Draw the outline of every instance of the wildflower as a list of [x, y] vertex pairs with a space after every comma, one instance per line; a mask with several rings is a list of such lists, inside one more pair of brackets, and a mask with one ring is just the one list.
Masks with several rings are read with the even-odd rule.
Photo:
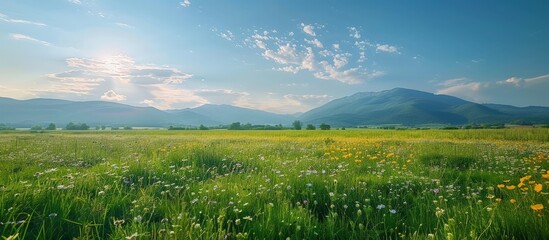
[[50, 213], [48, 216], [51, 218], [53, 218], [57, 216], [59, 214], [55, 213]]
[[549, 170], [547, 170], [546, 174], [542, 174], [542, 178], [549, 179]]
[[438, 194], [440, 191], [440, 189], [436, 188], [434, 190], [433, 188], [433, 193]]
[[539, 192], [541, 192], [543, 188], [542, 184], [538, 184], [534, 187], [534, 191]]
[[392, 214], [396, 214], [397, 212], [397, 210], [395, 209], [391, 209], [388, 211]]
[[498, 184], [497, 187], [501, 189], [505, 187], [505, 185], [503, 184]]
[[240, 219], [236, 219], [235, 222], [236, 225], [240, 225], [241, 224], [241, 220]]
[[194, 225], [194, 229], [200, 229], [201, 227], [202, 226], [198, 223], [195, 223]]
[[516, 200], [512, 198], [513, 199], [508, 200], [511, 202], [509, 203], [515, 204], [517, 201]]
[[529, 175], [526, 176], [521, 178], [520, 177], [520, 181], [521, 183], [525, 181], [526, 180], [528, 180], [532, 177]]
[[242, 218], [249, 221], [251, 221], [254, 219], [250, 216], [246, 216]]
[[531, 205], [531, 209], [535, 211], [540, 211], [544, 209], [544, 208], [543, 204], [539, 203], [541, 204], [537, 204]]
[[139, 216], [134, 217], [134, 222], [139, 223], [141, 222], [143, 218], [142, 217], [141, 215], [137, 215]]
[[487, 197], [489, 199], [491, 199], [495, 197], [493, 194], [488, 194]]
[[306, 184], [306, 186], [310, 188], [311, 186], [312, 188], [313, 184], [309, 182], [309, 183]]
[[510, 186], [506, 186], [506, 189], [510, 190], [514, 190], [515, 188], [515, 186], [513, 185], [508, 185]]
[[379, 206], [378, 204], [376, 208], [380, 210], [381, 209], [385, 208], [385, 205], [383, 204], [379, 204]]
[[445, 210], [438, 207], [436, 207], [435, 212], [436, 217], [438, 218], [440, 217], [444, 214]]

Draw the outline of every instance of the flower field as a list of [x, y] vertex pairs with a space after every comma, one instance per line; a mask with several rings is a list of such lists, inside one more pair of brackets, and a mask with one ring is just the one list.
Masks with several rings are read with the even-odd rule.
[[499, 129], [495, 130], [431, 130], [227, 131], [223, 130], [197, 131], [136, 130], [128, 131], [58, 131], [39, 133], [16, 131], [0, 133], [0, 236], [10, 239], [397, 239], [549, 239], [549, 129]]

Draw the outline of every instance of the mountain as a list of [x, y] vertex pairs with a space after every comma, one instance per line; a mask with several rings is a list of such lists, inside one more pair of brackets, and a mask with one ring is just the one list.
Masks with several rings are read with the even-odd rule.
[[331, 101], [322, 106], [303, 113], [300, 117], [303, 122], [316, 124], [323, 123], [331, 124], [335, 126], [347, 126], [393, 124], [415, 125], [426, 124], [441, 124], [506, 123], [516, 121], [523, 121], [537, 123], [549, 123], [549, 107], [534, 107], [520, 108], [506, 105], [482, 104], [473, 103], [453, 96], [441, 95], [403, 88], [396, 88], [391, 90], [376, 92], [363, 92]]
[[135, 126], [162, 127], [186, 125], [197, 126], [201, 124], [208, 126], [216, 126], [236, 122], [256, 124], [277, 124], [290, 125], [295, 118], [290, 115], [284, 115], [227, 105], [204, 105], [196, 108], [177, 110], [163, 111], [150, 107], [138, 107], [117, 103], [101, 101], [88, 101], [84, 102], [50, 99], [42, 99], [18, 100], [7, 98], [0, 98], [0, 123], [5, 123], [15, 127], [30, 127], [34, 125], [46, 125], [50, 123], [54, 123], [61, 127], [71, 122], [78, 123], [86, 123], [91, 126], [105, 125], [114, 126]]
[[235, 122], [258, 124], [266, 124], [275, 125], [277, 124], [290, 125], [295, 118], [294, 116], [290, 115], [277, 114], [264, 111], [239, 107], [228, 105], [222, 105], [206, 104], [195, 108], [179, 110], [171, 110], [170, 113], [177, 114], [187, 113], [185, 114], [193, 113], [202, 116], [207, 116], [212, 121], [222, 124], [229, 124]]
[[59, 126], [63, 126], [70, 122], [81, 123], [86, 123], [91, 126], [102, 125], [156, 126], [165, 126], [179, 122], [177, 118], [173, 115], [151, 107], [136, 107], [112, 102], [96, 101], [79, 102], [51, 99], [41, 99], [17, 100], [6, 98], [0, 98], [0, 122], [9, 124], [18, 127], [27, 127], [38, 124], [42, 125], [50, 123], [55, 123]]

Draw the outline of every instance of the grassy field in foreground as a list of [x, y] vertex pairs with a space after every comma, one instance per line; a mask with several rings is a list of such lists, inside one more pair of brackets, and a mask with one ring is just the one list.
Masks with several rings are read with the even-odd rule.
[[33, 133], [17, 131], [0, 133], [0, 236], [12, 239], [311, 239], [549, 239], [549, 129], [503, 129], [499, 130], [424, 130], [266, 131], [89, 131]]

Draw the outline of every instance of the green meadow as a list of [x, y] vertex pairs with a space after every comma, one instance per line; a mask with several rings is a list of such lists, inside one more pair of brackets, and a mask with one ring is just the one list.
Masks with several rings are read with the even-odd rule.
[[526, 129], [441, 130], [334, 130], [233, 131], [221, 130], [199, 131], [138, 130], [124, 131], [56, 131], [37, 133], [22, 131], [0, 132], [0, 235], [5, 239], [549, 239], [549, 128], [530, 128]]

